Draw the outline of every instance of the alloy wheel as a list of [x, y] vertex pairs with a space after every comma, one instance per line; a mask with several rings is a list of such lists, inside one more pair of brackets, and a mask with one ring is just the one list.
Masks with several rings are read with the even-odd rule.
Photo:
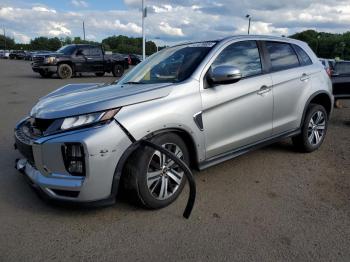
[[309, 122], [308, 129], [308, 139], [310, 144], [314, 146], [318, 145], [322, 140], [325, 133], [326, 123], [326, 119], [325, 114], [321, 111], [316, 111], [312, 116]]
[[[172, 160], [164, 154], [158, 151], [155, 151], [152, 156], [150, 162], [149, 162], [146, 176], [147, 180], [147, 186], [151, 195], [155, 198], [159, 200], [164, 200], [172, 196], [176, 192], [180, 185], [182, 181], [184, 174], [183, 170]], [[161, 146], [165, 148], [171, 152], [179, 158], [183, 160], [184, 159], [182, 151], [178, 145], [171, 143], [166, 143]]]

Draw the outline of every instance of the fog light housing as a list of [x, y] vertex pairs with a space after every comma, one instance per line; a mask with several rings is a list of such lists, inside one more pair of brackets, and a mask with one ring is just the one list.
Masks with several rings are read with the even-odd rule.
[[65, 143], [61, 148], [65, 167], [68, 173], [69, 173], [74, 176], [85, 176], [85, 160], [84, 149], [81, 143]]

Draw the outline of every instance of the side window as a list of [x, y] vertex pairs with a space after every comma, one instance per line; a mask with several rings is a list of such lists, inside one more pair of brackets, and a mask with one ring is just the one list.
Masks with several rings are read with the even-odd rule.
[[[293, 45], [298, 55], [301, 65], [307, 66], [305, 65], [311, 65], [312, 63], [312, 61], [308, 55], [302, 48], [297, 45]], [[322, 61], [322, 62], [325, 66], [325, 61], [323, 60]]]
[[91, 47], [90, 50], [90, 55], [93, 56], [102, 56], [102, 51], [100, 47]]
[[241, 72], [243, 77], [251, 76], [263, 73], [262, 72], [262, 67], [259, 52], [256, 41], [243, 41], [241, 42], [233, 43], [224, 49], [215, 60], [212, 65], [213, 69], [218, 66], [228, 65], [237, 67]]
[[299, 61], [297, 56], [290, 44], [286, 43], [278, 42], [266, 42], [266, 46], [270, 55], [272, 70], [273, 71], [285, 70], [286, 69], [297, 67], [299, 66]]
[[89, 48], [87, 47], [80, 47], [78, 51], [76, 52], [80, 55], [88, 56], [90, 55]]

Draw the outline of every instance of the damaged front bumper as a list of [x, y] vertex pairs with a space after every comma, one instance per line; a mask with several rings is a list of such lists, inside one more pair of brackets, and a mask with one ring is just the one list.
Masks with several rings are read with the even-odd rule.
[[[21, 128], [21, 123], [15, 128], [15, 146], [24, 158], [16, 160], [16, 168], [24, 174], [32, 186], [50, 199], [72, 202], [85, 203], [89, 203], [103, 201], [111, 198], [115, 195], [112, 191], [112, 185], [117, 164], [124, 151], [130, 146], [131, 142], [124, 132], [114, 120], [106, 125], [67, 132], [49, 136], [33, 139], [26, 137], [20, 132]], [[84, 151], [85, 173], [83, 176], [72, 175], [66, 169], [62, 148], [67, 143], [79, 143], [82, 147]]]

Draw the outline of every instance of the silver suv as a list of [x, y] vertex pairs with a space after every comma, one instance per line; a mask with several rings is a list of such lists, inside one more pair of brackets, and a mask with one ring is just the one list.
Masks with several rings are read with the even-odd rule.
[[310, 152], [318, 149], [324, 140], [333, 103], [332, 88], [330, 79], [316, 56], [306, 44], [292, 39], [260, 36], [234, 36], [222, 40], [188, 43], [167, 48], [151, 56], [136, 67], [115, 84], [75, 84], [65, 86], [40, 99], [28, 117], [19, 122], [15, 129], [16, 146], [25, 158], [17, 159], [17, 168], [22, 171], [34, 187], [51, 199], [84, 203], [104, 204], [113, 203], [120, 184], [131, 190], [140, 202], [150, 208], [161, 208], [173, 202], [181, 192], [186, 180], [181, 169], [163, 154], [149, 148], [135, 148], [134, 143], [142, 139], [147, 139], [168, 149], [193, 168], [203, 169], [240, 155], [248, 151], [290, 136], [296, 147], [303, 152]]

